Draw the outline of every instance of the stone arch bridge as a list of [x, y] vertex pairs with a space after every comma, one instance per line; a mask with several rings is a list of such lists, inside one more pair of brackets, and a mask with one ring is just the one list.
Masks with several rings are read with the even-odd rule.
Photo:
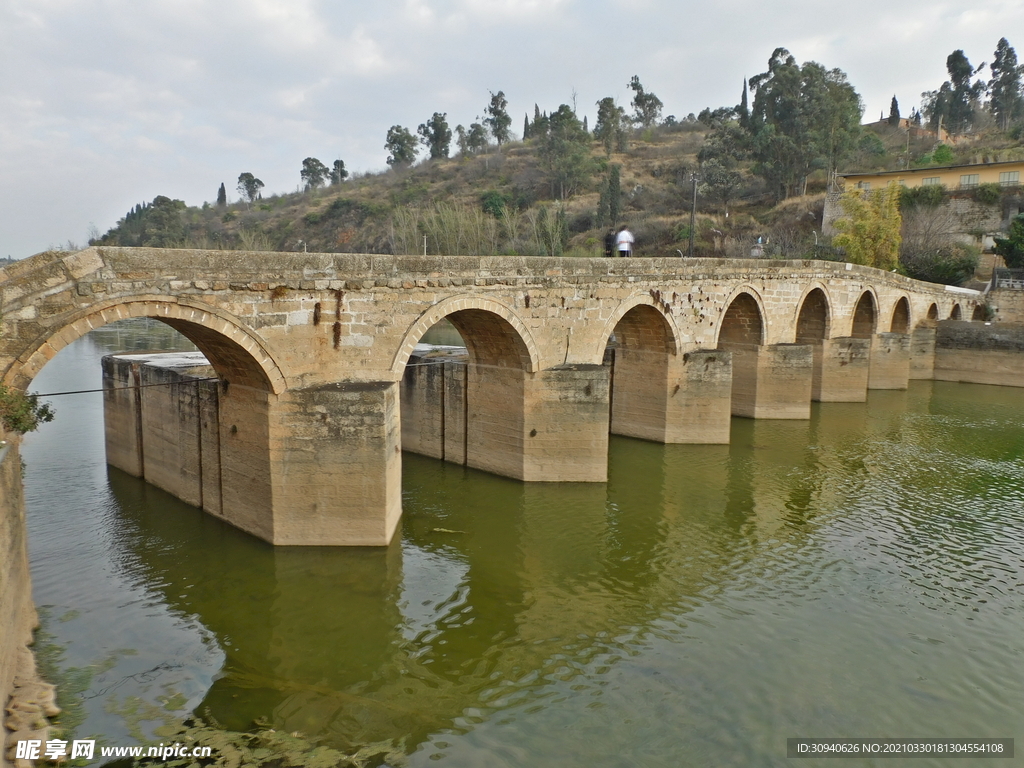
[[[664, 442], [728, 443], [730, 416], [808, 419], [811, 401], [863, 401], [867, 388], [905, 388], [910, 377], [931, 378], [936, 320], [979, 316], [981, 295], [848, 264], [813, 261], [432, 257], [93, 248], [76, 253], [43, 253], [0, 270], [0, 379], [22, 389], [59, 350], [96, 327], [130, 317], [155, 317], [183, 333], [204, 353], [220, 377], [212, 390], [212, 432], [198, 442], [201, 507], [270, 543], [300, 545], [385, 545], [396, 529], [401, 513], [401, 384], [415, 346], [427, 329], [445, 317], [460, 331], [469, 349], [457, 426], [463, 463], [524, 481], [605, 481], [608, 432]], [[106, 392], [108, 404], [136, 397], [131, 389]], [[119, 451], [133, 451], [132, 430], [126, 430]]]

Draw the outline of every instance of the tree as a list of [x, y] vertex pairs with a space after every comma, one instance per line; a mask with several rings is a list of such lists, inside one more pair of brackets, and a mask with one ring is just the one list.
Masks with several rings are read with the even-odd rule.
[[499, 147], [510, 139], [511, 119], [507, 111], [508, 102], [503, 92], [499, 90], [496, 94], [490, 91], [491, 99], [485, 111], [487, 116], [484, 121]]
[[747, 131], [750, 151], [755, 161], [754, 172], [764, 178], [776, 197], [785, 197], [802, 189], [810, 172], [819, 168], [830, 173], [855, 149], [862, 109], [860, 98], [840, 69], [827, 70], [817, 62], [807, 62], [801, 68], [787, 49], [779, 48], [772, 53], [767, 71], [750, 79], [750, 87], [755, 94]]
[[961, 285], [973, 276], [978, 264], [979, 257], [977, 248], [957, 241], [956, 236], [963, 228], [963, 223], [951, 207], [922, 200], [915, 204], [906, 199], [913, 188], [904, 188], [901, 192], [902, 227], [900, 253], [900, 263], [905, 273], [912, 278], [945, 285]]
[[386, 161], [388, 165], [394, 168], [402, 168], [407, 167], [415, 161], [416, 155], [416, 140], [406, 127], [395, 125], [388, 130], [385, 147], [389, 154]]
[[890, 108], [890, 113], [888, 119], [888, 123], [890, 126], [897, 127], [900, 121], [900, 114], [899, 105], [896, 97], [894, 93], [891, 101]]
[[563, 200], [573, 195], [595, 170], [595, 164], [590, 152], [590, 137], [569, 106], [563, 103], [549, 118], [548, 131], [541, 148], [541, 157], [547, 167], [553, 198], [557, 189], [558, 197]]
[[745, 128], [749, 125], [750, 115], [748, 100], [748, 83], [746, 78], [744, 78], [740, 104], [738, 105], [736, 110], [739, 123], [741, 127]]
[[595, 137], [604, 145], [606, 155], [610, 156], [614, 148], [619, 142], [619, 137], [621, 133], [625, 132], [626, 120], [625, 110], [615, 104], [614, 98], [606, 97], [597, 102], [598, 112], [594, 132]]
[[660, 117], [663, 105], [660, 99], [652, 93], [647, 93], [640, 82], [638, 76], [634, 75], [628, 85], [635, 93], [632, 102], [635, 112], [634, 121], [646, 128], [654, 127]]
[[710, 198], [719, 202], [723, 205], [726, 217], [729, 215], [728, 203], [734, 199], [742, 181], [741, 173], [725, 166], [722, 161], [716, 158], [710, 158], [701, 164], [700, 175], [701, 182], [697, 189], [700, 196]]
[[922, 108], [928, 119], [930, 128], [937, 131], [941, 124], [951, 133], [960, 134], [968, 132], [973, 125], [976, 102], [985, 91], [986, 83], [980, 79], [971, 83], [971, 78], [986, 65], [981, 65], [976, 69], [972, 66], [962, 50], [957, 49], [947, 57], [946, 64], [950, 79], [944, 82], [937, 91], [922, 93]]
[[524, 116], [524, 125], [522, 137], [524, 141], [530, 138], [530, 123], [528, 113]]
[[487, 146], [487, 132], [483, 125], [475, 122], [470, 125], [467, 137], [467, 146], [472, 153], [478, 153], [484, 150]]
[[618, 221], [621, 209], [620, 167], [616, 164], [609, 166], [609, 172], [601, 185], [597, 218], [597, 226], [614, 226]]
[[237, 190], [244, 199], [249, 203], [256, 201], [260, 195], [260, 190], [264, 187], [264, 183], [249, 172], [244, 172], [238, 177]]
[[990, 109], [1000, 129], [1006, 131], [1011, 124], [1024, 117], [1024, 94], [1022, 94], [1022, 74], [1024, 70], [1019, 64], [1016, 53], [1005, 38], [1000, 38], [990, 68], [993, 80], [989, 83], [990, 97]]
[[1024, 268], [1024, 214], [1018, 214], [1010, 223], [1008, 238], [995, 238], [995, 252], [1003, 257], [1008, 268]]
[[305, 190], [315, 190], [324, 185], [331, 174], [327, 166], [317, 159], [312, 157], [308, 157], [302, 161], [302, 168], [300, 172], [300, 176], [303, 182]]
[[219, 188], [217, 196], [217, 207], [225, 207], [227, 203], [227, 199], [225, 186], [223, 182], [222, 182]]
[[332, 185], [339, 185], [350, 175], [343, 160], [338, 159], [333, 162], [333, 168], [331, 174], [331, 181]]
[[446, 119], [446, 113], [435, 113], [427, 123], [419, 125], [417, 131], [421, 138], [421, 142], [428, 147], [431, 159], [447, 158], [449, 154], [452, 134]]
[[841, 232], [832, 240], [835, 246], [844, 249], [848, 262], [890, 271], [897, 267], [901, 241], [901, 216], [899, 208], [900, 186], [893, 181], [884, 189], [877, 189], [867, 193], [855, 188], [845, 193], [839, 201], [846, 215], [836, 221], [835, 226]]

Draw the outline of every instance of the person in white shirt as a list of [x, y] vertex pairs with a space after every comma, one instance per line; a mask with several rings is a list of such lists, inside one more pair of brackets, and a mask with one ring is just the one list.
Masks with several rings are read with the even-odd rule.
[[625, 225], [622, 225], [616, 237], [616, 243], [619, 257], [627, 257], [632, 255], [633, 245], [635, 241], [634, 237]]

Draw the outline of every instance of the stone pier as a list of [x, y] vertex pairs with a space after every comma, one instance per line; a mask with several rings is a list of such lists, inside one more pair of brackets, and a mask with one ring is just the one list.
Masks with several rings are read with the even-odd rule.
[[832, 339], [826, 339], [814, 345], [814, 375], [812, 381], [812, 400], [819, 402], [865, 402], [867, 394], [870, 359], [870, 340], [850, 337], [843, 337]]
[[876, 333], [871, 340], [870, 367], [868, 389], [879, 389], [902, 390], [907, 389], [910, 373], [910, 335], [905, 333]]
[[809, 419], [814, 362], [814, 354], [811, 345], [801, 344], [745, 345], [731, 343], [726, 349], [732, 353], [733, 360], [732, 395], [732, 415], [750, 418], [791, 419]]
[[910, 380], [933, 380], [935, 362], [936, 340], [936, 328], [932, 326], [920, 326], [911, 332], [909, 376]]

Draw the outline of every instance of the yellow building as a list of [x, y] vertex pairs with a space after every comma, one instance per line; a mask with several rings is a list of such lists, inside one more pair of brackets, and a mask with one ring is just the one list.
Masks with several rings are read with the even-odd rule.
[[948, 190], [966, 190], [975, 188], [982, 184], [993, 184], [1006, 187], [1015, 187], [1020, 185], [1024, 174], [1024, 161], [1010, 161], [979, 164], [966, 164], [876, 172], [838, 174], [838, 179], [845, 188], [855, 187], [866, 190], [883, 188], [893, 180], [903, 186], [912, 187], [935, 185], [944, 187]]

